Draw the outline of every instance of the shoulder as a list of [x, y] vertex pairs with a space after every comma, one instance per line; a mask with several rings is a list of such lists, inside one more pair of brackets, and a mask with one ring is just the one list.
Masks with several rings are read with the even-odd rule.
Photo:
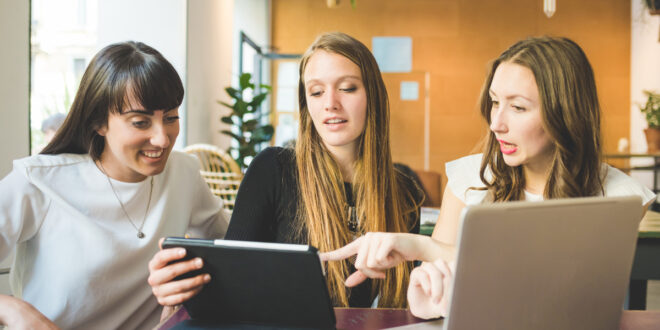
[[[481, 203], [488, 193], [484, 190], [476, 190], [470, 188], [481, 188], [485, 186], [480, 177], [480, 171], [483, 154], [475, 154], [460, 158], [456, 160], [446, 163], [447, 186], [455, 196], [467, 205]], [[490, 179], [490, 171], [486, 170], [486, 179]]]
[[268, 147], [260, 152], [251, 162], [248, 169], [248, 172], [261, 171], [270, 172], [274, 170], [280, 172], [284, 169], [295, 167], [295, 150], [290, 148], [274, 147]]
[[604, 163], [601, 168], [604, 175], [603, 186], [605, 192], [605, 196], [627, 196], [636, 195], [641, 197], [644, 205], [655, 199], [656, 195], [649, 189], [630, 176], [615, 168]]
[[80, 166], [90, 164], [92, 158], [87, 154], [71, 154], [43, 155], [41, 154], [14, 160], [13, 164], [15, 170], [24, 175], [29, 179], [37, 179], [46, 178], [53, 175], [57, 175], [58, 173], [76, 171], [74, 170]]

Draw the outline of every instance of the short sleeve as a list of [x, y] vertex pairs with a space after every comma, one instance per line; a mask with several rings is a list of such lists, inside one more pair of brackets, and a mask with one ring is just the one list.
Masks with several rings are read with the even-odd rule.
[[479, 176], [480, 166], [481, 166], [482, 154], [477, 154], [468, 156], [446, 163], [445, 167], [448, 180], [447, 184], [452, 193], [464, 203], [467, 205], [479, 204], [483, 201], [487, 194], [486, 190], [477, 190], [469, 188], [476, 188], [485, 187]]
[[24, 169], [15, 162], [14, 167], [11, 173], [0, 181], [0, 260], [3, 260], [10, 252], [14, 248], [16, 244], [27, 240], [36, 234], [47, 212], [50, 201], [39, 189], [30, 182], [25, 174], [21, 173]]
[[656, 194], [633, 178], [627, 175], [621, 171], [615, 168], [605, 164], [603, 164], [603, 170], [607, 171], [604, 184], [605, 196], [611, 197], [620, 196], [640, 196], [642, 199], [643, 205], [647, 205], [656, 199]]

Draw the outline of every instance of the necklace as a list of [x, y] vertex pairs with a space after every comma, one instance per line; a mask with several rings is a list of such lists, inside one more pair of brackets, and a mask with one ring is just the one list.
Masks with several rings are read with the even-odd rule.
[[349, 205], [348, 208], [348, 227], [350, 231], [355, 233], [358, 229], [358, 224], [359, 224], [355, 207]]
[[115, 190], [113, 185], [102, 164], [99, 159], [99, 165], [104, 175], [105, 175], [113, 193], [120, 205], [123, 212], [130, 223], [136, 229], [138, 238], [141, 239], [145, 237], [145, 235], [142, 230], [146, 220], [150, 205], [153, 189], [153, 183], [154, 179], [153, 176], [151, 177], [150, 184], [149, 198], [148, 201], [144, 216], [139, 228], [137, 226], [128, 214], [124, 206]]

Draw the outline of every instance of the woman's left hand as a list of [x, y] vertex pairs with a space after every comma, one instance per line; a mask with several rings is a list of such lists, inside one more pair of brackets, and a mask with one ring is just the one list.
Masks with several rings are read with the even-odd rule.
[[453, 275], [452, 267], [441, 258], [433, 262], [425, 262], [411, 272], [409, 285], [407, 295], [411, 313], [417, 317], [426, 319], [435, 318], [447, 315], [449, 304], [449, 300], [451, 295], [449, 291]]

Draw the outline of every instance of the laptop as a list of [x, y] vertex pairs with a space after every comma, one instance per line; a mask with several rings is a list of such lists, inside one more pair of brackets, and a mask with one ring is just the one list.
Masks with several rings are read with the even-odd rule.
[[[463, 212], [458, 243], [458, 254], [448, 317], [441, 321], [433, 321], [431, 326], [443, 325], [445, 330], [477, 329], [618, 329], [633, 260], [639, 223], [642, 217], [642, 204], [639, 197], [591, 197], [535, 202], [510, 202], [469, 206]], [[425, 324], [417, 324], [414, 328], [423, 328]]]

